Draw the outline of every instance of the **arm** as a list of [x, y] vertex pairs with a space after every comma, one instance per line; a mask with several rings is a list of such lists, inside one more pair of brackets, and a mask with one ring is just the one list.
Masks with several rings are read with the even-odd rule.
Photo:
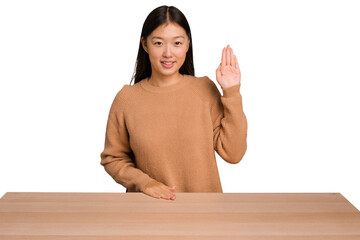
[[212, 83], [212, 93], [215, 97], [211, 106], [211, 116], [213, 124], [213, 141], [214, 149], [226, 162], [234, 164], [238, 163], [243, 157], [247, 149], [247, 120], [243, 110], [242, 101], [242, 97], [240, 93], [240, 84], [239, 84], [223, 89], [223, 97], [214, 83], [210, 80]]
[[103, 152], [101, 154], [101, 165], [103, 165], [107, 173], [118, 183], [127, 188], [135, 187], [137, 191], [142, 191], [145, 185], [151, 181], [154, 180], [141, 170], [135, 167], [132, 157], [132, 152], [129, 143], [129, 135], [127, 130], [122, 107], [121, 94], [124, 92], [120, 91], [113, 101], [109, 114], [106, 130], [105, 143]]
[[221, 96], [216, 86], [212, 81], [212, 95], [216, 97], [211, 106], [211, 115], [213, 123], [213, 140], [214, 148], [219, 155], [226, 161], [234, 164], [239, 162], [243, 157], [247, 148], [247, 120], [243, 111], [242, 101], [242, 97], [240, 93], [241, 79], [241, 74], [238, 62], [236, 57], [229, 45], [224, 49], [223, 47], [221, 62], [216, 71], [216, 79], [223, 91], [223, 96]]

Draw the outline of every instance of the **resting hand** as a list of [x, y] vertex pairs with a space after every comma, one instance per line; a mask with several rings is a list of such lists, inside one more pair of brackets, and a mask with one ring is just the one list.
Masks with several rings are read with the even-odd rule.
[[173, 193], [175, 189], [175, 186], [171, 187], [169, 187], [160, 182], [153, 180], [146, 184], [143, 190], [143, 193], [155, 198], [161, 198], [170, 200], [174, 200], [176, 197], [174, 193]]

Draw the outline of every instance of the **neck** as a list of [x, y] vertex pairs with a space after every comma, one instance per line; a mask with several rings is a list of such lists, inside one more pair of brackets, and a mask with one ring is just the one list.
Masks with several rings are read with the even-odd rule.
[[160, 75], [152, 73], [152, 75], [148, 78], [148, 82], [152, 85], [158, 87], [164, 87], [172, 85], [177, 83], [182, 80], [183, 75], [178, 72], [174, 74], [169, 76], [165, 75]]

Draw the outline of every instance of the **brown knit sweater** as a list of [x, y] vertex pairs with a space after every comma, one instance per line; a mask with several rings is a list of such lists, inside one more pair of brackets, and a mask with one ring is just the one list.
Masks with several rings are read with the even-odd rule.
[[151, 85], [146, 78], [133, 85], [124, 85], [115, 97], [110, 109], [106, 130], [104, 150], [101, 154], [101, 163], [109, 175], [118, 183], [125, 187], [127, 192], [141, 192], [146, 184], [154, 179], [170, 187], [176, 186], [175, 192], [222, 192], [222, 188], [216, 161], [214, 149], [227, 163], [237, 164], [243, 157], [247, 148], [247, 120], [243, 110], [240, 84], [224, 89], [222, 97], [214, 82], [206, 76], [200, 77], [185, 75], [180, 82], [169, 86], [159, 87]]

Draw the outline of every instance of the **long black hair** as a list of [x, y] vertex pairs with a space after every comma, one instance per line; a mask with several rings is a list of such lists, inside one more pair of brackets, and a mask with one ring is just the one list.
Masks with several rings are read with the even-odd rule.
[[172, 22], [177, 24], [181, 26], [185, 31], [188, 37], [189, 41], [189, 46], [184, 63], [179, 70], [179, 73], [186, 74], [194, 76], [195, 72], [193, 62], [192, 40], [191, 35], [190, 27], [184, 14], [177, 8], [173, 6], [168, 6], [164, 5], [154, 9], [147, 17], [143, 25], [142, 31], [141, 33], [138, 53], [136, 63], [135, 70], [131, 79], [130, 84], [134, 80], [135, 84], [145, 78], [151, 76], [151, 64], [148, 53], [143, 49], [141, 42], [142, 36], [145, 42], [146, 42], [148, 36], [160, 25]]

